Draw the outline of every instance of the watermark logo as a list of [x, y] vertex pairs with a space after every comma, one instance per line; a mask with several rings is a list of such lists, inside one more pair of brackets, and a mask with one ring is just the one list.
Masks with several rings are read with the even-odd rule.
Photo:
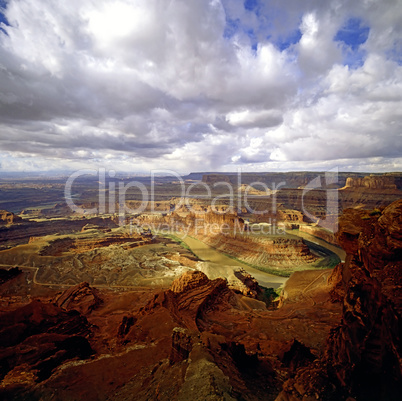
[[169, 235], [173, 235], [183, 240], [190, 234], [199, 237], [208, 237], [222, 235], [235, 237], [238, 235], [286, 235], [285, 225], [279, 223], [274, 219], [269, 218], [267, 222], [252, 225], [244, 224], [243, 219], [237, 219], [234, 224], [222, 223], [206, 223], [204, 218], [195, 217], [193, 221], [189, 221], [185, 223], [176, 221], [167, 222], [144, 222], [135, 218], [131, 219], [129, 223], [129, 230], [130, 234], [139, 234], [146, 237], [154, 238], [156, 233], [164, 236]]
[[[325, 179], [323, 183], [320, 176], [318, 176], [312, 180], [304, 187], [301, 199], [302, 203], [301, 208], [304, 215], [320, 227], [328, 230], [334, 233], [338, 232], [338, 216], [339, 208], [337, 183], [338, 185], [338, 168], [333, 169], [325, 172]], [[319, 196], [316, 202], [322, 207], [323, 207], [322, 203], [325, 203], [324, 213], [322, 213], [320, 217], [313, 214], [308, 210], [306, 199], [309, 192], [313, 190], [323, 190], [319, 192], [322, 196], [324, 192], [324, 197]]]
[[[189, 229], [201, 231], [202, 224], [219, 233], [230, 232], [225, 219], [212, 222], [207, 220], [211, 214], [242, 216], [250, 217], [258, 223], [266, 223], [272, 234], [279, 234], [278, 230], [286, 231], [275, 218], [282, 208], [298, 210], [303, 213], [306, 219], [318, 226], [333, 232], [337, 232], [338, 202], [338, 170], [334, 169], [326, 172], [324, 180], [318, 175], [300, 190], [287, 186], [285, 181], [267, 183], [258, 181], [247, 183], [247, 177], [243, 180], [242, 172], [238, 170], [237, 174], [221, 175], [225, 180], [188, 181], [175, 171], [169, 170], [151, 170], [149, 176], [130, 180], [117, 176], [115, 170], [99, 169], [84, 169], [74, 172], [66, 181], [64, 193], [66, 202], [70, 209], [77, 214], [85, 216], [100, 215], [112, 215], [117, 217], [119, 225], [131, 224], [133, 218], [145, 215], [147, 224], [152, 224], [151, 230], [161, 231], [161, 224], [165, 224], [163, 230], [172, 230], [175, 223], [179, 225], [173, 228], [176, 232], [182, 232], [187, 235]], [[172, 220], [165, 216], [179, 211], [181, 215], [192, 214], [193, 223]], [[237, 232], [249, 233], [253, 226], [243, 221], [242, 228]], [[300, 199], [301, 195], [301, 202], [290, 203], [292, 199]], [[161, 204], [165, 205], [170, 202], [169, 208], [161, 208]], [[299, 193], [295, 198], [289, 191]], [[312, 202], [317, 202], [316, 208], [311, 207]], [[229, 225], [233, 232], [233, 224], [229, 224]], [[256, 226], [261, 233], [261, 226]], [[171, 199], [168, 203], [169, 195]]]

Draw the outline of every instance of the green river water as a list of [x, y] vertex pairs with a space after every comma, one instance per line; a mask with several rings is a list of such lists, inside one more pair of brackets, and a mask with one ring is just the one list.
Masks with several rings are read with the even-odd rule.
[[[187, 236], [181, 240], [201, 259], [206, 262], [221, 265], [236, 266], [241, 267], [255, 278], [261, 286], [275, 288], [282, 286], [286, 281], [288, 277], [283, 277], [264, 272], [259, 270], [239, 261], [229, 257], [199, 240], [192, 237]], [[310, 235], [303, 233], [300, 236], [310, 241], [320, 245], [339, 256], [339, 257], [343, 262], [345, 255], [343, 249], [331, 245], [324, 241]], [[298, 235], [299, 231], [292, 230], [291, 234]]]

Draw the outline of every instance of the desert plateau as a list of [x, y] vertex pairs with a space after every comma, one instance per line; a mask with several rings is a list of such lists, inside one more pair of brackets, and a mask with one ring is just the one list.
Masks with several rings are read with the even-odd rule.
[[[341, 176], [336, 193], [340, 215], [335, 234], [321, 225], [327, 189], [315, 190], [301, 201], [306, 180], [303, 174], [283, 175], [289, 185], [276, 193], [274, 208], [273, 196], [249, 186], [256, 178], [245, 173], [233, 199], [218, 191], [207, 198], [200, 192], [180, 198], [175, 181], [162, 176], [152, 183], [157, 189], [152, 203], [144, 205], [143, 211], [121, 216], [121, 206], [108, 192], [106, 198], [97, 199], [99, 183], [85, 176], [72, 188], [78, 212], [69, 209], [61, 197], [60, 184], [64, 179], [2, 179], [0, 185], [3, 205], [12, 210], [0, 212], [0, 362], [0, 393], [3, 400], [286, 400], [399, 400], [401, 381], [401, 275], [402, 223], [401, 176], [397, 174], [357, 177]], [[204, 188], [203, 183], [231, 181], [231, 175], [200, 174], [183, 177], [185, 188]], [[134, 209], [141, 201], [140, 194], [134, 190], [126, 192], [126, 208]], [[257, 178], [271, 180], [272, 176], [265, 174]], [[18, 204], [11, 204], [18, 192]], [[145, 176], [142, 183], [150, 187]]]

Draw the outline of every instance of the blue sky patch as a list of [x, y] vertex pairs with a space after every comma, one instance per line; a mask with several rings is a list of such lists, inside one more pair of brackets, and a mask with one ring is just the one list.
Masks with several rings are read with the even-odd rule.
[[231, 19], [227, 19], [225, 28], [224, 33], [224, 37], [228, 39], [231, 39], [234, 35], [240, 31], [243, 32], [249, 37], [252, 49], [256, 52], [258, 45], [258, 39], [253, 29], [247, 29], [242, 25], [240, 20], [238, 19], [235, 20]]
[[335, 36], [335, 41], [339, 41], [344, 43], [354, 51], [358, 49], [361, 44], [365, 43], [368, 37], [370, 29], [368, 26], [364, 26], [361, 19], [357, 18], [350, 18], [344, 26], [339, 30]]
[[258, 39], [255, 34], [253, 29], [248, 29], [250, 30], [245, 31], [248, 36], [250, 40], [251, 44], [253, 50], [256, 51], [258, 46]]
[[298, 29], [294, 31], [291, 34], [285, 38], [279, 38], [276, 42], [277, 47], [282, 51], [290, 47], [290, 46], [299, 42], [302, 36], [302, 32]]
[[355, 69], [359, 68], [363, 65], [367, 55], [367, 52], [363, 50], [359, 50], [354, 52], [352, 51], [347, 51], [343, 53], [343, 59], [344, 57], [343, 63], [344, 65], [348, 65], [350, 69]]
[[342, 28], [337, 33], [334, 38], [335, 41], [342, 43], [343, 59], [343, 64], [348, 66], [353, 69], [359, 68], [363, 65], [367, 55], [364, 50], [360, 49], [360, 45], [366, 42], [369, 34], [370, 28], [364, 25], [361, 19], [355, 18], [350, 18]]
[[224, 32], [224, 37], [229, 39], [233, 37], [238, 31], [240, 26], [240, 21], [239, 19], [235, 19], [237, 20], [227, 18], [226, 20], [226, 24]]
[[258, 6], [258, 0], [245, 0], [244, 3], [244, 8], [249, 11], [254, 11]]
[[[7, 6], [7, 2], [3, 0], [0, 0], [0, 24], [2, 24], [2, 23], [8, 26], [10, 25], [7, 19], [3, 13]], [[5, 33], [7, 34], [5, 30], [4, 29], [0, 27], [0, 30]]]
[[402, 64], [402, 53], [400, 45], [399, 47], [394, 47], [387, 51], [386, 53], [386, 57], [391, 60], [395, 62], [399, 65], [401, 66]]

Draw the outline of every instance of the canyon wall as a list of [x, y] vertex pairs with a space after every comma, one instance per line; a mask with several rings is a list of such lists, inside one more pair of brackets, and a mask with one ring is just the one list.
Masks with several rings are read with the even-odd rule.
[[60, 234], [81, 231], [86, 224], [91, 224], [106, 228], [116, 227], [118, 225], [111, 220], [112, 219], [98, 217], [77, 219], [71, 220], [67, 219], [43, 221], [38, 222], [36, 221], [23, 220], [16, 216], [14, 216], [18, 219], [13, 221], [19, 223], [6, 227], [0, 225], [0, 249], [4, 246], [9, 247], [28, 243], [32, 237], [39, 237], [57, 233]]
[[336, 245], [339, 246], [338, 242], [336, 238], [336, 235], [330, 231], [324, 229], [316, 226], [305, 225], [301, 225], [297, 228], [302, 232], [306, 232], [306, 233], [318, 238], [322, 239], [330, 244]]
[[366, 176], [362, 178], [360, 177], [348, 177], [344, 188], [352, 188], [356, 189], [361, 188], [368, 189], [381, 190], [385, 189], [389, 190], [393, 190], [398, 189], [397, 183], [399, 183], [398, 177], [391, 175], [383, 175], [379, 176], [375, 175], [369, 175], [371, 176]]
[[331, 330], [324, 355], [307, 368], [298, 370], [296, 377], [285, 383], [283, 392], [278, 396], [277, 401], [303, 400], [308, 401], [316, 399], [327, 400], [344, 400], [350, 397], [357, 400], [371, 401], [372, 400], [400, 400], [402, 381], [402, 349], [400, 340], [402, 321], [402, 200], [390, 204], [380, 215], [358, 210], [346, 210], [340, 220], [340, 229], [337, 236], [339, 243], [347, 253], [346, 262], [335, 269], [330, 279], [335, 285], [334, 296], [343, 302], [343, 315], [341, 324]]
[[286, 235], [273, 238], [251, 235], [246, 233], [233, 235], [229, 234], [217, 234], [213, 236], [205, 235], [198, 235], [197, 237], [207, 244], [220, 251], [247, 263], [261, 267], [285, 269], [310, 264], [316, 261], [317, 257], [311, 253], [308, 247], [301, 238], [288, 238]]
[[[59, 401], [70, 399], [101, 400], [176, 400], [313, 401], [396, 401], [400, 399], [402, 379], [401, 349], [402, 317], [402, 199], [381, 211], [347, 210], [340, 219], [340, 228], [337, 239], [348, 254], [346, 262], [333, 269], [300, 271], [292, 275], [286, 283], [281, 307], [276, 309], [263, 301], [234, 292], [223, 278], [210, 279], [201, 272], [188, 268], [167, 287], [139, 288], [124, 291], [102, 285], [93, 288], [85, 282], [66, 289], [43, 287], [34, 282], [31, 269], [7, 273], [1, 286], [1, 301], [5, 311], [0, 318], [0, 399], [52, 399]], [[141, 274], [155, 271], [157, 262], [166, 261], [176, 274], [180, 266], [173, 266], [173, 256], [179, 260], [191, 256], [176, 252], [180, 246], [166, 240], [157, 251], [155, 243], [141, 257]], [[111, 264], [120, 269], [133, 264], [119, 246], [108, 247]], [[204, 221], [211, 225], [218, 221], [232, 227], [242, 224], [237, 215], [221, 217], [208, 216]], [[83, 261], [87, 269], [102, 254], [101, 248], [94, 248]], [[163, 216], [164, 221], [194, 221], [196, 216], [183, 216]], [[28, 295], [22, 305], [13, 303], [15, 294], [20, 294], [23, 289]], [[107, 268], [105, 260], [93, 269], [98, 278]], [[90, 235], [92, 230], [85, 230], [80, 236]], [[39, 290], [43, 300], [34, 298]], [[52, 251], [60, 253], [57, 245]]]
[[161, 228], [165, 224], [197, 239], [224, 253], [247, 263], [261, 267], [285, 269], [313, 263], [318, 259], [309, 249], [302, 239], [290, 236], [283, 232], [282, 235], [260, 235], [249, 232], [242, 218], [234, 214], [221, 214], [209, 212], [202, 214], [189, 213], [186, 217], [181, 217], [175, 213], [162, 217], [156, 215], [152, 216], [143, 216], [138, 219], [143, 223], [150, 223], [157, 228], [159, 222]]
[[[338, 201], [338, 208], [340, 213], [345, 209], [353, 207], [372, 209], [386, 206], [402, 197], [402, 173], [377, 174], [351, 173], [338, 172], [337, 184], [332, 184], [328, 187], [325, 186], [325, 173], [315, 172], [294, 172], [292, 173], [241, 173], [241, 180], [239, 184], [237, 174], [220, 173], [203, 175], [203, 182], [209, 185], [225, 182], [231, 185], [236, 189], [240, 183], [240, 189], [247, 184], [263, 183], [272, 190], [276, 188], [280, 189], [270, 195], [265, 194], [255, 195], [248, 193], [245, 201], [240, 202], [242, 208], [246, 208], [250, 212], [256, 211], [260, 212], [273, 213], [278, 210], [287, 209], [296, 210], [304, 213], [308, 212], [318, 218], [323, 218], [326, 214], [328, 194], [327, 190], [341, 189], [337, 191]], [[310, 189], [304, 187], [319, 177], [318, 188]], [[383, 191], [387, 191], [385, 197]], [[221, 198], [222, 204], [225, 198]], [[242, 214], [248, 212], [242, 210]], [[244, 192], [240, 192], [244, 197]]]
[[[252, 173], [244, 172], [239, 175], [236, 173], [204, 173], [201, 180], [208, 185], [216, 184], [223, 182], [229, 183], [234, 186], [240, 185], [252, 185], [256, 183], [261, 183], [266, 185], [271, 189], [275, 189], [274, 184], [277, 188], [281, 182], [280, 188], [302, 188], [319, 177], [323, 185], [325, 185], [325, 176], [326, 172], [270, 172]], [[374, 189], [379, 189], [386, 188], [393, 189], [395, 188], [402, 189], [402, 173], [372, 174], [368, 175], [364, 173], [342, 172], [337, 172], [337, 183], [333, 184], [333, 188], [352, 187], [362, 187]]]
[[[240, 174], [241, 184], [252, 184], [257, 182], [262, 183], [273, 189], [273, 185], [276, 184], [282, 183], [281, 187], [288, 188], [294, 188], [303, 187], [319, 176], [325, 181], [325, 172], [269, 172], [253, 173], [245, 172]], [[202, 181], [208, 184], [215, 184], [221, 182], [226, 182], [238, 186], [239, 176], [237, 173], [205, 173], [202, 177]], [[344, 186], [348, 176], [361, 177], [365, 175], [358, 173], [347, 173], [339, 172], [338, 175], [340, 187]]]

